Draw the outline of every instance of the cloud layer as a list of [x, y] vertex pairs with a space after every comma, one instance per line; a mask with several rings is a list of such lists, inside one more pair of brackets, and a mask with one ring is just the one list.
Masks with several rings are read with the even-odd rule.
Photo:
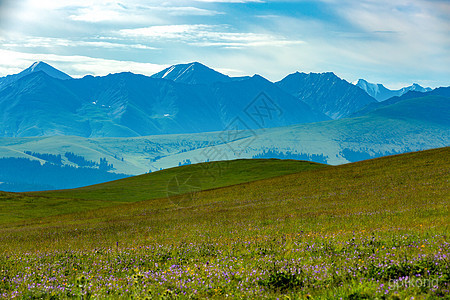
[[37, 60], [44, 60], [72, 75], [79, 76], [88, 73], [98, 75], [123, 71], [132, 71], [149, 75], [169, 64], [200, 61], [216, 69], [229, 70], [230, 75], [245, 75], [258, 73], [272, 80], [281, 79], [285, 74], [296, 71], [318, 72], [333, 71], [349, 81], [361, 78], [383, 83], [394, 88], [414, 82], [430, 86], [449, 85], [450, 72], [446, 66], [450, 65], [450, 2], [442, 0], [360, 0], [322, 0], [318, 1], [300, 0], [251, 1], [243, 0], [215, 0], [177, 1], [131, 0], [125, 1], [99, 0], [94, 2], [86, 0], [25, 0], [27, 1], [0, 1], [0, 41], [1, 45], [0, 76], [13, 73]]

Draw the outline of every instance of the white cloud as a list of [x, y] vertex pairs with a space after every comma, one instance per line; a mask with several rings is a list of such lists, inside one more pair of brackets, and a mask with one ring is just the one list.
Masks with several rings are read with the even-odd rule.
[[[70, 74], [81, 75], [86, 73], [101, 74], [120, 71], [132, 71], [148, 74], [145, 70], [152, 69], [146, 65], [121, 62], [130, 60], [151, 61], [162, 63], [181, 63], [195, 60], [224, 69], [233, 70], [233, 74], [248, 74], [259, 73], [273, 80], [278, 80], [286, 74], [297, 70], [318, 72], [332, 71], [352, 81], [361, 77], [374, 82], [388, 83], [417, 81], [432, 86], [449, 84], [450, 44], [450, 1], [443, 0], [317, 0], [311, 14], [306, 14], [301, 3], [295, 11], [295, 2], [313, 2], [309, 0], [275, 0], [271, 1], [247, 0], [76, 0], [28, 0], [18, 1], [8, 0], [15, 5], [8, 10], [8, 15], [0, 15], [0, 30], [1, 42], [0, 74], [7, 74], [18, 71], [38, 59], [49, 60], [44, 52], [55, 54], [53, 63]], [[23, 53], [14, 60], [15, 56], [5, 57], [6, 49], [17, 53], [34, 51], [42, 54], [27, 56]], [[81, 53], [86, 56], [66, 56], [76, 58], [73, 64], [56, 60], [67, 54]], [[277, 2], [289, 2], [289, 12], [284, 5], [272, 5]], [[238, 5], [251, 2], [265, 3], [261, 5]], [[101, 60], [81, 57], [115, 58]], [[226, 3], [236, 3], [236, 5], [221, 5]]]
[[110, 8], [105, 9], [104, 7], [100, 6], [94, 6], [92, 7], [86, 7], [80, 8], [75, 12], [68, 17], [71, 19], [77, 21], [91, 22], [94, 23], [108, 21], [113, 21], [118, 22], [126, 20], [126, 16], [119, 11], [110, 9]]
[[217, 11], [192, 5], [192, 1], [167, 1], [163, 2], [155, 0], [98, 0], [94, 1], [88, 0], [63, 0], [59, 1], [51, 0], [25, 0], [18, 5], [14, 12], [14, 19], [24, 22], [44, 22], [50, 19], [60, 18], [60, 21], [65, 20], [88, 23], [123, 24], [162, 24], [168, 20], [168, 18], [184, 16], [213, 16], [223, 13]]
[[68, 17], [71, 19], [77, 21], [81, 21], [93, 23], [108, 22], [133, 23], [162, 23], [165, 15], [170, 16], [211, 16], [221, 14], [220, 12], [191, 6], [162, 6], [140, 5], [130, 5], [124, 6], [118, 3], [97, 3], [93, 5], [84, 6], [77, 9]]
[[196, 0], [194, 1], [200, 2], [217, 3], [249, 3], [254, 2], [259, 3], [263, 3], [266, 1], [260, 0]]
[[110, 38], [108, 39], [112, 41], [103, 41], [109, 38], [103, 37], [98, 37], [96, 41], [73, 40], [60, 38], [40, 37], [23, 36], [19, 38], [16, 37], [2, 40], [2, 45], [6, 48], [46, 48], [53, 49], [59, 47], [80, 47], [99, 48], [112, 49], [116, 48], [123, 49], [132, 49], [155, 50], [159, 48], [141, 44], [125, 43], [117, 41], [113, 41], [115, 40]]
[[203, 47], [212, 47], [210, 46], [221, 47], [237, 48], [248, 47], [273, 46], [288, 46], [301, 44], [305, 42], [298, 40], [289, 40], [283, 37], [272, 35], [274, 34], [243, 32], [235, 32], [225, 31], [228, 29], [223, 26], [215, 25], [196, 24], [194, 25], [179, 25], [153, 26], [142, 28], [120, 30], [119, 34], [123, 36], [157, 40], [174, 40], [186, 43], [191, 45]]
[[353, 5], [345, 5], [345, 8], [337, 9], [337, 12], [362, 32], [366, 33], [370, 40], [357, 40], [352, 43], [352, 51], [355, 55], [361, 53], [367, 57], [375, 60], [379, 68], [389, 68], [391, 72], [408, 74], [414, 72], [430, 73], [443, 71], [443, 65], [450, 65], [450, 59], [448, 54], [450, 49], [450, 23], [448, 17], [444, 17], [435, 12], [437, 7], [444, 11], [450, 11], [450, 3], [445, 4], [440, 1], [424, 1], [420, 0], [414, 1], [398, 0], [394, 1], [383, 0], [377, 1], [365, 0]]
[[205, 32], [215, 27], [210, 25], [164, 25], [162, 26], [152, 26], [143, 28], [129, 29], [123, 29], [119, 31], [120, 35], [128, 37], [138, 37], [158, 39], [183, 39], [192, 36], [198, 35], [199, 32]]
[[211, 10], [203, 9], [195, 7], [191, 7], [187, 6], [189, 7], [161, 7], [151, 8], [157, 11], [163, 11], [168, 12], [169, 15], [176, 16], [211, 16], [220, 14], [224, 14], [222, 12], [214, 11], [216, 10]]

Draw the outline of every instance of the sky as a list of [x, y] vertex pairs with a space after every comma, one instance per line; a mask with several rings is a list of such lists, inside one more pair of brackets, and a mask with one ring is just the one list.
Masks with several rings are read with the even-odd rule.
[[197, 61], [230, 76], [259, 74], [274, 82], [293, 72], [332, 72], [350, 82], [363, 78], [370, 82], [381, 83], [390, 88], [398, 88], [415, 83], [432, 87], [450, 86], [450, 0], [444, 0], [276, 0], [197, 0], [193, 1], [113, 0], [0, 0], [0, 76], [17, 73], [28, 67], [35, 61], [44, 61], [72, 76], [79, 77], [89, 74], [98, 75], [128, 71], [148, 75], [154, 74], [170, 65]]

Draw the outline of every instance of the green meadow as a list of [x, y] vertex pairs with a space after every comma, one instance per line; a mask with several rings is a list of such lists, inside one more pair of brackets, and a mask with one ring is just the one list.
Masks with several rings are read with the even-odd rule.
[[0, 193], [0, 297], [8, 299], [221, 299], [225, 298], [252, 299], [415, 299], [449, 298], [450, 280], [449, 208], [450, 200], [450, 147], [386, 157], [338, 166], [327, 166], [303, 162], [272, 160], [246, 160], [185, 166], [80, 189], [34, 193]]
[[41, 217], [79, 212], [125, 203], [162, 198], [187, 192], [204, 190], [227, 186], [315, 169], [326, 165], [316, 163], [291, 160], [263, 159], [245, 159], [241, 160], [213, 162], [178, 167], [124, 179], [91, 186], [75, 189], [28, 193], [10, 193], [0, 192], [0, 224]]

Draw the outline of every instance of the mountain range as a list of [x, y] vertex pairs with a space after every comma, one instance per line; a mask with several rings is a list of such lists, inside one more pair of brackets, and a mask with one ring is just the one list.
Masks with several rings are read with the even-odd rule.
[[[75, 79], [43, 62], [37, 62], [18, 74], [0, 78], [0, 136], [18, 137], [23, 136], [73, 135], [85, 137], [126, 137], [165, 134], [194, 133], [223, 130], [237, 122], [242, 129], [252, 129], [267, 128], [322, 121], [329, 119], [338, 119], [350, 116], [367, 107], [376, 104], [376, 100], [357, 86], [341, 79], [332, 73], [295, 73], [287, 76], [279, 82], [273, 83], [258, 75], [242, 77], [229, 77], [197, 62], [172, 66], [150, 77], [128, 73], [111, 74], [103, 77], [86, 76], [82, 78]], [[268, 113], [268, 118], [261, 117]]]
[[305, 102], [314, 109], [323, 113], [332, 119], [338, 119], [346, 117], [371, 103], [376, 102], [376, 100], [360, 89], [339, 78], [335, 74], [330, 72], [321, 74], [315, 73], [309, 73], [309, 74], [297, 72], [289, 75], [280, 81], [276, 83], [280, 88], [293, 95], [299, 100]]
[[366, 93], [380, 102], [393, 97], [400, 96], [410, 91], [423, 92], [427, 92], [433, 90], [430, 88], [425, 88], [415, 83], [410, 86], [404, 87], [398, 90], [391, 90], [387, 88], [382, 84], [378, 84], [370, 83], [363, 79], [359, 79], [358, 81], [354, 83], [357, 86], [366, 92]]
[[[241, 127], [249, 129], [283, 126], [301, 123], [328, 120], [326, 116], [313, 110], [305, 104], [258, 75], [241, 81], [220, 82], [209, 85], [197, 84], [190, 85], [128, 73], [113, 74], [103, 77], [86, 76], [80, 79], [62, 80], [51, 77], [44, 72], [40, 71], [22, 78], [0, 90], [0, 136], [30, 136], [73, 135], [87, 137], [121, 137], [142, 136], [159, 134], [194, 133], [222, 130], [240, 116], [243, 120], [248, 114], [271, 113], [270, 117], [264, 119], [264, 124], [259, 124], [248, 118], [240, 123]], [[265, 104], [269, 105], [271, 111], [258, 107]], [[280, 115], [275, 119], [272, 114]]]

